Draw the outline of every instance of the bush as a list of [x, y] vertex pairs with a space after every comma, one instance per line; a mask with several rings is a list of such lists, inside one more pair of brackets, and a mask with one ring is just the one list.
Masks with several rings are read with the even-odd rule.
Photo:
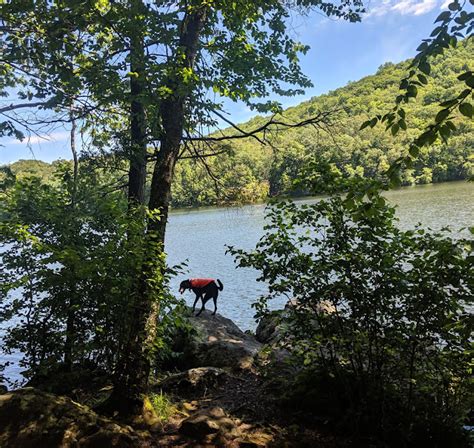
[[[12, 179], [0, 192], [0, 215], [4, 217], [0, 225], [0, 325], [5, 332], [0, 348], [5, 353], [21, 353], [20, 365], [24, 368], [23, 374], [26, 379], [44, 383], [58, 378], [58, 372], [65, 378], [73, 378], [69, 373], [75, 370], [114, 372], [118, 357], [128, 337], [129, 319], [129, 302], [143, 262], [143, 210], [137, 210], [135, 215], [129, 212], [125, 195], [120, 191], [110, 191], [110, 181], [104, 174], [92, 169], [84, 162], [75, 182], [69, 164], [59, 167], [53, 183], [46, 184], [37, 178]], [[174, 323], [179, 323], [179, 310], [174, 299], [166, 290], [155, 295], [160, 302], [155, 348], [163, 357], [167, 352], [168, 332]], [[164, 284], [175, 270], [168, 269]], [[165, 261], [156, 259], [157, 265]], [[65, 381], [64, 388], [71, 382]]]
[[347, 197], [333, 196], [313, 204], [299, 206], [291, 202], [278, 203], [268, 210], [266, 232], [253, 252], [229, 249], [237, 258], [239, 266], [257, 268], [261, 273], [260, 280], [268, 282], [270, 292], [256, 303], [257, 317], [266, 314], [269, 300], [283, 295], [296, 300], [299, 305], [291, 308], [281, 343], [291, 350], [295, 361], [305, 369], [293, 390], [300, 407], [305, 400], [314, 408], [324, 412], [354, 434], [371, 435], [389, 446], [403, 446], [427, 443], [431, 446], [455, 446], [463, 438], [462, 427], [472, 402], [472, 317], [467, 308], [472, 305], [474, 288], [472, 239], [453, 238], [447, 230], [435, 233], [418, 228], [408, 231], [397, 229], [394, 211], [378, 193], [372, 190], [368, 197], [352, 191]]

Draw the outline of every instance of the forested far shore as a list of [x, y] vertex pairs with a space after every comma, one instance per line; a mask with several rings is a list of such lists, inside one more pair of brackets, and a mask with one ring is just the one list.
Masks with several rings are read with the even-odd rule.
[[[320, 111], [334, 111], [326, 128], [307, 126], [294, 129], [285, 129], [270, 135], [266, 135], [267, 143], [263, 145], [253, 138], [227, 141], [219, 157], [206, 158], [205, 165], [201, 159], [182, 159], [177, 163], [173, 187], [172, 206], [179, 207], [258, 202], [272, 196], [306, 193], [294, 188], [293, 179], [302, 176], [302, 169], [311, 160], [326, 162], [334, 171], [347, 176], [380, 177], [394, 160], [407, 153], [410, 142], [420, 134], [437, 112], [439, 103], [454, 96], [462, 87], [457, 80], [458, 75], [469, 68], [468, 62], [474, 60], [474, 41], [464, 41], [456, 48], [432, 61], [429, 85], [419, 89], [418, 98], [407, 105], [407, 130], [394, 137], [381, 125], [358, 132], [363, 122], [377, 114], [383, 114], [390, 110], [399, 91], [399, 81], [406, 74], [410, 60], [398, 64], [386, 63], [375, 74], [285, 110], [282, 114], [286, 121], [297, 122], [310, 118]], [[474, 174], [474, 122], [460, 118], [453, 120], [457, 128], [447, 143], [438, 141], [428, 148], [424, 148], [413, 167], [403, 169], [402, 185], [424, 184], [465, 179]], [[48, 163], [32, 160], [21, 160], [10, 165], [12, 170], [18, 176], [37, 175], [47, 180], [51, 179], [58, 162]], [[245, 132], [263, 125], [268, 118], [258, 116], [239, 126]], [[227, 134], [239, 132], [235, 130], [225, 130]]]

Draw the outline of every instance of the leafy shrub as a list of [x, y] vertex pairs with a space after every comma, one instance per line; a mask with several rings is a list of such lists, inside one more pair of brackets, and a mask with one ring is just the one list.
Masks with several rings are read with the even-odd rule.
[[[128, 336], [129, 320], [129, 302], [134, 292], [134, 284], [143, 265], [144, 246], [140, 244], [143, 233], [143, 210], [138, 210], [133, 215], [128, 209], [126, 198], [121, 191], [112, 191], [107, 176], [83, 163], [77, 181], [73, 181], [70, 164], [61, 165], [55, 175], [55, 182], [46, 184], [34, 177], [12, 181], [0, 192], [1, 200], [0, 215], [4, 216], [0, 225], [0, 326], [6, 330], [0, 349], [6, 353], [20, 353], [24, 378], [45, 381], [47, 377], [82, 369], [113, 372]], [[165, 290], [155, 298], [160, 302], [158, 318], [158, 336], [155, 342], [156, 349], [165, 354], [168, 341], [165, 329], [179, 321], [179, 308], [170, 314], [177, 301]], [[169, 269], [165, 275], [165, 283], [176, 270]], [[157, 266], [165, 261], [155, 260]]]
[[268, 282], [270, 292], [256, 303], [257, 317], [266, 314], [269, 300], [283, 295], [296, 300], [297, 305], [291, 308], [281, 341], [292, 353], [297, 364], [305, 367], [299, 379], [291, 391], [300, 408], [306, 402], [313, 412], [322, 412], [354, 434], [374, 436], [391, 446], [430, 444], [429, 446], [460, 446], [463, 437], [461, 429], [472, 402], [472, 316], [467, 309], [473, 304], [474, 281], [473, 238], [454, 239], [449, 231], [429, 232], [419, 227], [409, 231], [401, 231], [396, 225], [395, 212], [375, 190], [371, 190], [368, 197], [353, 191], [347, 197], [333, 196], [313, 204], [297, 205], [291, 202], [279, 202], [268, 210], [266, 232], [252, 253], [230, 248], [240, 266], [257, 268], [261, 273], [260, 280]]

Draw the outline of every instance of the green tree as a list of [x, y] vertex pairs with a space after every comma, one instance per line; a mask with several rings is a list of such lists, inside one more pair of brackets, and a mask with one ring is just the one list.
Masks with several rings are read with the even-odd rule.
[[402, 231], [396, 226], [395, 211], [374, 189], [362, 188], [359, 180], [358, 185], [346, 198], [336, 195], [311, 205], [300, 205], [290, 202], [279, 202], [268, 209], [266, 233], [252, 252], [230, 249], [241, 267], [253, 267], [261, 272], [260, 280], [268, 283], [269, 292], [255, 304], [259, 318], [268, 313], [268, 304], [273, 298], [290, 297], [295, 304], [286, 310], [278, 343], [291, 352], [296, 367], [300, 368], [300, 379], [290, 379], [285, 392], [300, 408], [318, 409], [342, 429], [363, 437], [368, 435], [384, 446], [469, 446], [462, 428], [472, 404], [472, 318], [469, 311], [474, 299], [473, 243], [472, 234], [466, 238], [453, 238], [448, 232], [432, 233], [420, 228]]
[[[118, 364], [114, 392], [109, 403], [124, 412], [133, 413], [142, 407], [142, 393], [147, 389], [152, 349], [165, 269], [163, 247], [175, 165], [182, 151], [187, 150], [203, 158], [203, 151], [216, 152], [215, 146], [226, 139], [248, 137], [283, 123], [269, 122], [253, 132], [221, 137], [202, 137], [202, 128], [217, 125], [217, 119], [223, 119], [221, 98], [242, 101], [255, 110], [265, 112], [281, 110], [276, 102], [261, 100], [270, 94], [289, 95], [299, 93], [311, 84], [299, 69], [298, 56], [308, 48], [293, 40], [286, 31], [286, 21], [292, 8], [304, 10], [315, 8], [329, 15], [357, 22], [363, 9], [361, 0], [344, 0], [338, 3], [315, 1], [282, 2], [278, 1], [186, 1], [146, 3], [139, 0], [112, 2], [104, 0], [83, 2], [8, 2], [2, 6], [5, 50], [1, 60], [21, 78], [16, 84], [23, 87], [25, 98], [48, 98], [46, 106], [53, 105], [59, 110], [74, 108], [74, 117], [83, 119], [96, 144], [111, 148], [115, 143], [129, 161], [128, 190], [129, 204], [132, 211], [144, 203], [146, 163], [154, 161], [148, 206], [150, 212], [143, 240], [145, 259], [130, 298], [128, 340]], [[209, 91], [216, 93], [218, 100], [210, 100]], [[318, 116], [306, 123], [318, 122], [322, 116]], [[152, 145], [154, 149], [149, 154], [146, 149]]]
[[23, 356], [21, 363], [26, 369], [24, 374], [27, 379], [50, 374], [52, 370], [72, 371], [73, 365], [79, 370], [88, 364], [99, 369], [112, 369], [116, 363], [117, 352], [123, 344], [126, 302], [123, 292], [129, 290], [138, 259], [128, 245], [126, 233], [131, 226], [127, 223], [126, 202], [119, 192], [105, 197], [99, 176], [83, 166], [79, 178], [74, 179], [71, 165], [66, 163], [55, 173], [55, 184], [44, 184], [40, 179], [31, 177], [15, 181], [12, 187], [1, 193], [1, 212], [0, 238], [2, 250], [0, 254], [2, 321], [13, 325], [2, 344], [4, 351], [20, 350]]

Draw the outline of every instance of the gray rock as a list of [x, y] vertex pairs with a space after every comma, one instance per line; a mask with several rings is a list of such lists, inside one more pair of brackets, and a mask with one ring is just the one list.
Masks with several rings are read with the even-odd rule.
[[258, 342], [266, 344], [277, 340], [280, 334], [280, 328], [283, 310], [271, 312], [262, 317], [258, 323], [256, 330], [256, 338]]
[[[272, 344], [278, 342], [290, 313], [296, 310], [303, 310], [308, 312], [310, 316], [314, 315], [314, 309], [306, 308], [299, 303], [297, 299], [290, 299], [285, 305], [284, 309], [272, 311], [263, 316], [259, 322], [256, 331], [256, 340], [265, 344]], [[321, 301], [315, 308], [318, 313], [327, 314], [332, 314], [335, 310], [334, 306], [328, 301]], [[316, 326], [317, 325], [316, 320], [314, 320]]]
[[183, 353], [179, 368], [189, 368], [205, 366], [238, 369], [247, 369], [252, 367], [255, 357], [262, 346], [253, 335], [246, 334], [231, 320], [218, 314], [213, 316], [211, 312], [206, 310], [199, 317], [191, 316], [187, 318], [193, 332], [185, 338], [177, 338], [178, 343], [175, 350]]

